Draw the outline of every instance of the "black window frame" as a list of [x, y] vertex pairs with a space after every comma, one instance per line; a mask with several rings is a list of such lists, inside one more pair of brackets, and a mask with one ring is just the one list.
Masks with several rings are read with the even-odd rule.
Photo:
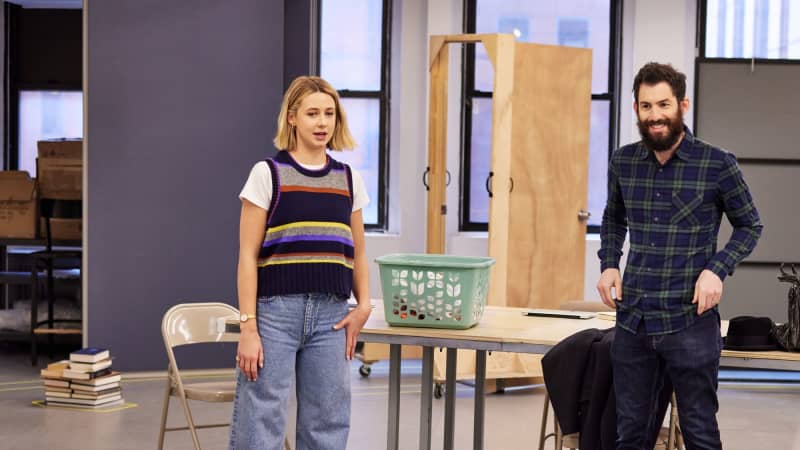
[[[377, 223], [364, 223], [365, 230], [372, 232], [384, 232], [388, 231], [389, 173], [390, 127], [391, 80], [390, 76], [391, 72], [392, 14], [393, 0], [382, 0], [381, 49], [380, 90], [357, 90], [343, 89], [337, 91], [341, 99], [378, 99], [380, 104], [378, 156], [378, 187], [377, 200], [378, 204], [377, 211]], [[319, 5], [317, 9], [316, 58], [315, 74], [320, 76], [321, 66], [321, 17], [324, 0], [319, 0]]]
[[[701, 136], [701, 130], [698, 121], [698, 111], [697, 102], [699, 98], [699, 75], [702, 63], [706, 62], [723, 63], [750, 63], [754, 65], [800, 65], [800, 58], [793, 59], [789, 58], [735, 57], [706, 57], [708, 0], [698, 0], [697, 5], [696, 38], [695, 47], [699, 50], [694, 60], [694, 68], [695, 80], [693, 93], [694, 97], [693, 118], [695, 136]], [[740, 157], [736, 160], [740, 163], [767, 164], [773, 164], [777, 161], [781, 164], [791, 164], [796, 165], [800, 164], [800, 158], [790, 159], [781, 159], [777, 160], [768, 158]], [[745, 261], [744, 264], [754, 264], [756, 263]]]
[[[5, 92], [3, 103], [4, 112], [3, 151], [2, 165], [4, 170], [19, 170], [20, 154], [19, 140], [20, 136], [20, 97], [22, 91], [60, 91], [83, 92], [83, 85], [82, 74], [79, 80], [68, 81], [64, 79], [64, 73], [48, 74], [45, 82], [38, 76], [39, 81], [28, 81], [20, 79], [20, 57], [19, 52], [21, 17], [25, 12], [25, 8], [12, 3], [4, 3], [3, 8], [3, 18], [5, 29], [5, 40], [4, 44], [5, 60], [3, 75], [3, 88]], [[34, 9], [38, 13], [63, 13], [72, 14], [73, 9]], [[29, 176], [36, 177], [37, 173], [33, 173]]]
[[[460, 184], [459, 207], [459, 231], [488, 231], [488, 223], [470, 221], [470, 174], [472, 119], [472, 98], [492, 98], [492, 92], [475, 90], [475, 44], [465, 44], [462, 50], [461, 135]], [[610, 0], [609, 59], [608, 92], [601, 94], [591, 94], [591, 100], [609, 100], [609, 144], [608, 159], [618, 145], [619, 133], [619, 104], [622, 39], [621, 26], [622, 20], [623, 0]], [[476, 33], [477, 0], [464, 0], [463, 33]], [[587, 225], [587, 234], [600, 233], [600, 225]]]

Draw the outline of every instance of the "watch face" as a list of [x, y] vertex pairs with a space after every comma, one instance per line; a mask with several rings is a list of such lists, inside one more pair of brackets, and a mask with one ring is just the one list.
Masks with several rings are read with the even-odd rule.
[[240, 321], [243, 322], [247, 321], [248, 319], [248, 315], [246, 314], [242, 314], [240, 317]]

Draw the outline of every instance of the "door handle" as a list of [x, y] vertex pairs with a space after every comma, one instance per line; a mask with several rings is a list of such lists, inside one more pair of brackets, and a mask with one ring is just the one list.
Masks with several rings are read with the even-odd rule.
[[583, 222], [587, 221], [591, 217], [591, 213], [585, 210], [582, 209], [578, 211], [578, 220]]

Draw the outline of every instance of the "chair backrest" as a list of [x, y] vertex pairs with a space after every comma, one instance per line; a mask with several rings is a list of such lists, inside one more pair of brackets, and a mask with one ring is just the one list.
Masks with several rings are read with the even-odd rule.
[[51, 218], [82, 218], [82, 200], [66, 199], [51, 197], [41, 197], [39, 201], [39, 206], [40, 214], [44, 221], [43, 237], [45, 238], [47, 252], [52, 251], [52, 247]]
[[238, 335], [225, 332], [224, 320], [231, 317], [238, 317], [239, 313], [237, 309], [225, 303], [213, 302], [205, 303], [185, 303], [172, 306], [164, 315], [162, 321], [162, 335], [169, 354], [173, 347], [189, 344], [216, 342], [238, 342]]

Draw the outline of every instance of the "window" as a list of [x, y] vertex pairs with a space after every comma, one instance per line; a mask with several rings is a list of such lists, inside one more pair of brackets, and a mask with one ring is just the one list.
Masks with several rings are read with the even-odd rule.
[[[588, 208], [591, 217], [588, 223], [590, 232], [598, 232], [606, 199], [608, 159], [617, 142], [617, 101], [619, 38], [619, 20], [621, 13], [621, 2], [610, 0], [590, 2], [573, 0], [557, 2], [538, 0], [523, 2], [510, 2], [498, 0], [465, 0], [465, 31], [481, 33], [512, 33], [518, 41], [591, 48], [593, 52]], [[466, 45], [463, 83], [463, 153], [461, 211], [461, 230], [487, 230], [489, 198], [485, 185], [489, 174], [493, 72], [490, 61], [482, 46]]]
[[362, 175], [370, 198], [370, 203], [363, 212], [365, 225], [368, 229], [379, 230], [386, 228], [386, 198], [388, 149], [389, 73], [389, 47], [391, 0], [322, 0], [321, 5], [320, 28], [320, 75], [331, 83], [339, 92], [351, 130], [358, 145], [354, 152], [336, 153], [336, 158], [348, 163]]
[[81, 91], [57, 91], [21, 90], [19, 98], [19, 130], [18, 139], [19, 157], [18, 168], [28, 172], [32, 177], [36, 177], [36, 158], [38, 154], [37, 142], [43, 139], [66, 138], [81, 138], [83, 134], [83, 97]]
[[710, 58], [800, 59], [800, 0], [760, 0], [756, 1], [734, 0], [706, 0], [705, 4], [704, 19], [704, 56]]

